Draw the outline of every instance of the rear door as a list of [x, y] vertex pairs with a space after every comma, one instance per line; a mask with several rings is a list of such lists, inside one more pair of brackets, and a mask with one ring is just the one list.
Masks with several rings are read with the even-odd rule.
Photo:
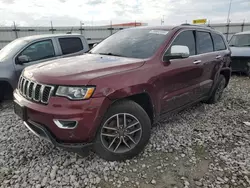
[[213, 78], [215, 67], [215, 66], [219, 66], [218, 64], [220, 57], [218, 53], [214, 52], [214, 47], [212, 37], [210, 31], [199, 30], [197, 31], [196, 32], [196, 37], [197, 57], [197, 61], [196, 65], [201, 67], [203, 71], [201, 76], [200, 79], [200, 87], [201, 95], [204, 97], [208, 95], [213, 83]]
[[231, 54], [225, 39], [221, 34], [217, 33], [213, 32], [215, 33], [211, 33], [212, 35], [214, 46], [214, 48], [215, 54], [214, 54], [216, 61], [215, 65], [211, 65], [211, 67], [209, 68], [213, 69], [212, 76], [211, 74], [213, 81], [215, 78], [216, 73], [220, 70], [220, 68], [224, 65], [222, 64], [229, 65], [231, 61]]
[[82, 40], [81, 37], [73, 36], [75, 37], [59, 37], [58, 40], [59, 45], [59, 50], [62, 55], [62, 57], [68, 57], [82, 54], [87, 51], [85, 50], [86, 46], [84, 45]]
[[203, 72], [203, 67], [199, 64], [195, 63], [200, 60], [199, 54], [198, 56], [196, 52], [195, 34], [195, 30], [186, 30], [180, 32], [166, 51], [164, 55], [169, 54], [172, 46], [177, 45], [188, 46], [190, 53], [190, 57], [183, 59], [172, 59], [165, 67], [164, 75], [160, 75], [164, 81], [164, 92], [162, 101], [161, 106], [161, 112], [163, 113], [168, 112], [175, 109], [197, 100], [201, 95], [200, 87], [200, 83]]

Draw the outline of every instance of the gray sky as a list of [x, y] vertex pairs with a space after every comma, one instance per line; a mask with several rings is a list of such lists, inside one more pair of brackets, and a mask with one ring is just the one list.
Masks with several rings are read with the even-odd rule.
[[[229, 0], [149, 0], [0, 0], [0, 26], [8, 26], [12, 25], [14, 20], [19, 26], [50, 26], [50, 20], [52, 20], [54, 26], [74, 26], [79, 25], [80, 21], [88, 25], [108, 25], [111, 19], [113, 23], [130, 22], [145, 22], [151, 25], [160, 25], [160, 21], [163, 15], [165, 15], [165, 25], [170, 25], [184, 23], [185, 21], [192, 22], [193, 19], [206, 18], [212, 23], [226, 22], [229, 5]], [[250, 0], [232, 0], [231, 22], [241, 22], [244, 20], [250, 22]]]

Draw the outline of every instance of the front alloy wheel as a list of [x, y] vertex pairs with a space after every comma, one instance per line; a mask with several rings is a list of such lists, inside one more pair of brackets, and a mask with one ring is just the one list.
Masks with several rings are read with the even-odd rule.
[[105, 148], [111, 152], [118, 153], [122, 153], [127, 152], [134, 148], [137, 145], [141, 138], [142, 134], [142, 128], [140, 123], [138, 119], [134, 116], [130, 114], [126, 113], [119, 113], [109, 118], [104, 124], [101, 131], [101, 141]]
[[117, 102], [110, 107], [108, 111], [105, 115], [98, 131], [96, 135], [94, 146], [94, 150], [100, 157], [110, 161], [119, 161], [133, 158], [141, 152], [147, 144], [149, 140], [150, 136], [151, 126], [151, 122], [148, 115], [142, 107], [138, 104], [133, 101], [127, 100], [122, 100], [124, 101]]

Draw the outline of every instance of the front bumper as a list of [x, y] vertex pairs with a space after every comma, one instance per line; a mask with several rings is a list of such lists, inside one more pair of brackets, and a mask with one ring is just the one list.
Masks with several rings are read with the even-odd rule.
[[45, 128], [45, 126], [43, 126], [37, 123], [30, 120], [29, 121], [25, 121], [24, 124], [32, 133], [39, 137], [44, 139], [48, 141], [57, 147], [59, 147], [65, 149], [65, 150], [74, 152], [78, 153], [82, 155], [87, 155], [92, 145], [92, 143], [79, 143], [75, 144], [69, 143], [62, 143], [58, 142], [54, 136], [52, 135], [50, 131]]
[[[100, 98], [93, 98], [89, 100], [75, 101], [71, 101], [66, 98], [60, 97], [50, 97], [48, 105], [41, 104], [30, 101], [19, 94], [19, 92], [15, 89], [14, 96], [14, 100], [19, 104], [25, 107], [26, 115], [26, 123], [29, 129], [33, 126], [38, 127], [42, 132], [47, 133], [45, 137], [49, 139], [53, 144], [60, 146], [61, 145], [57, 143], [67, 143], [76, 145], [84, 143], [91, 143], [95, 137], [96, 132], [106, 111], [109, 106], [111, 102], [108, 98], [104, 97]], [[54, 121], [55, 119], [64, 120], [72, 120], [78, 122], [77, 126], [73, 129], [63, 129], [57, 126]], [[57, 141], [53, 143], [53, 139]]]

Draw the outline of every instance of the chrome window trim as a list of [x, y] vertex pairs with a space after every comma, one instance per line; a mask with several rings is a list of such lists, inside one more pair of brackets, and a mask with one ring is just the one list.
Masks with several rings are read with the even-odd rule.
[[[209, 30], [200, 28], [191, 28], [193, 29], [189, 28], [191, 29], [184, 29], [180, 31], [178, 31], [176, 35], [172, 40], [170, 44], [169, 44], [167, 48], [164, 52], [161, 59], [163, 63], [164, 61], [164, 55], [169, 49], [175, 40], [182, 32], [187, 31], [196, 31], [207, 32], [211, 34], [213, 32], [217, 34], [222, 35], [216, 31]], [[226, 49], [224, 50], [216, 51], [205, 53], [188, 56], [190, 57], [194, 57], [202, 55], [207, 55], [213, 53], [220, 52], [228, 50], [228, 46], [225, 44], [226, 45]], [[195, 39], [195, 45], [196, 43], [196, 37]]]

